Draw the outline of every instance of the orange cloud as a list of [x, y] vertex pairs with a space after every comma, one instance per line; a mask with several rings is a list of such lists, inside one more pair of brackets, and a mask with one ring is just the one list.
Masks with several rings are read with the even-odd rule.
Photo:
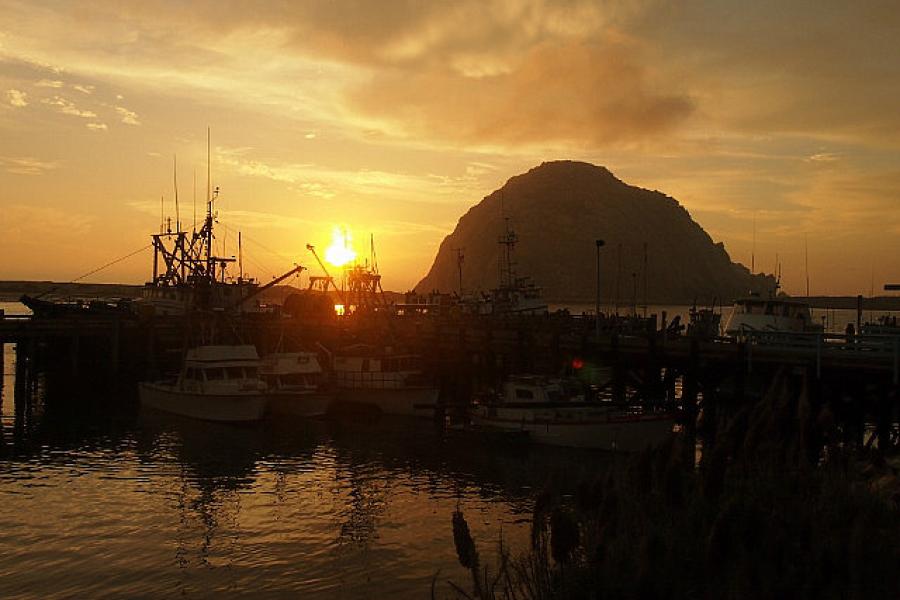
[[688, 95], [660, 90], [650, 79], [647, 71], [632, 57], [631, 50], [624, 42], [598, 43], [542, 44], [530, 50], [509, 72], [480, 77], [471, 77], [442, 65], [415, 71], [399, 69], [380, 71], [368, 82], [352, 90], [348, 96], [351, 106], [361, 113], [387, 121], [389, 125], [414, 135], [425, 135], [477, 144], [532, 143], [550, 141], [582, 142], [597, 146], [636, 140], [669, 132], [693, 113], [694, 104]]

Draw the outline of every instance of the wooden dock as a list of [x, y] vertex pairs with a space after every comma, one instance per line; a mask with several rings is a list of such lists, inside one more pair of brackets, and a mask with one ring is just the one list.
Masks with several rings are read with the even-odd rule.
[[625, 321], [605, 320], [600, 328], [591, 316], [554, 315], [503, 317], [464, 315], [371, 316], [319, 321], [290, 318], [274, 314], [248, 314], [236, 318], [214, 313], [202, 318], [175, 317], [147, 319], [115, 314], [39, 318], [7, 315], [0, 318], [0, 342], [17, 344], [17, 374], [28, 379], [43, 371], [70, 378], [100, 375], [126, 382], [155, 378], [177, 369], [184, 349], [202, 340], [216, 339], [220, 343], [254, 343], [261, 353], [306, 348], [334, 350], [353, 343], [387, 344], [415, 351], [424, 357], [428, 372], [447, 394], [447, 403], [466, 402], [477, 385], [494, 384], [512, 372], [578, 375], [611, 401], [677, 406], [689, 419], [718, 401], [734, 406], [758, 400], [775, 375], [787, 371], [803, 379], [818, 405], [834, 404], [857, 421], [877, 413], [885, 436], [894, 435], [900, 374], [900, 336], [871, 335], [756, 333], [737, 339], [688, 337], [657, 326], [656, 319]]

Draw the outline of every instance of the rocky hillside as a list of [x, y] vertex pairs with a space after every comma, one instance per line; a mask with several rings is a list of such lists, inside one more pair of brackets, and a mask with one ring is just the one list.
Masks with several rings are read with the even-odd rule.
[[605, 168], [581, 162], [557, 161], [543, 164], [509, 180], [501, 189], [492, 193], [463, 215], [453, 232], [444, 239], [430, 271], [416, 288], [420, 293], [432, 290], [458, 291], [456, 248], [464, 248], [463, 287], [468, 291], [492, 289], [498, 282], [500, 248], [496, 240], [503, 231], [505, 216], [520, 238], [515, 255], [517, 274], [531, 276], [550, 301], [592, 301], [596, 292], [596, 239], [606, 240], [601, 252], [602, 297], [609, 303], [616, 297], [617, 278], [621, 304], [630, 304], [636, 287], [639, 304], [644, 298], [644, 244], [647, 244], [647, 294], [650, 304], [727, 302], [752, 290], [765, 292], [775, 284], [772, 276], [752, 275], [746, 267], [731, 261], [722, 243], [715, 243], [676, 200], [661, 193], [624, 184]]

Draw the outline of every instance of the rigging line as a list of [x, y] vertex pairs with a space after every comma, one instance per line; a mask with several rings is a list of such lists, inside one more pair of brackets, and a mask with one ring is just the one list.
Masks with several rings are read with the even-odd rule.
[[[245, 257], [258, 268], [261, 272], [272, 273], [276, 273], [276, 270], [270, 268], [270, 266], [260, 260], [251, 253], [245, 253]], [[243, 235], [244, 242], [245, 241], [262, 245], [245, 235]], [[220, 223], [223, 229], [230, 230], [234, 235], [235, 231], [224, 223]], [[288, 258], [283, 256], [280, 258], [286, 262], [291, 262]]]
[[70, 283], [74, 283], [87, 277], [134, 256], [152, 247], [152, 243], [141, 248], [126, 255], [109, 262], [78, 277], [68, 282]]
[[[244, 240], [256, 245], [273, 255], [278, 257], [292, 265], [295, 261], [289, 257], [268, 247], [251, 236], [247, 236], [245, 232], [243, 235]], [[220, 223], [221, 226], [227, 230], [230, 230], [233, 234], [237, 232], [226, 224]]]
[[[66, 283], [75, 283], [89, 276], [97, 273], [107, 268], [134, 256], [148, 249], [152, 248], [153, 244], [149, 244], [124, 256], [118, 258], [90, 271]], [[62, 285], [57, 285], [42, 293], [36, 296], [37, 300], [59, 289]]]

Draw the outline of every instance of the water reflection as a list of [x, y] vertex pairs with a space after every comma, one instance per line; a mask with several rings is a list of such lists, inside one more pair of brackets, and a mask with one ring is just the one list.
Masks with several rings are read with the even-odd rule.
[[4, 454], [0, 466], [0, 598], [24, 592], [34, 595], [193, 596], [240, 595], [369, 598], [375, 588], [383, 597], [422, 597], [438, 568], [444, 577], [464, 581], [467, 576], [456, 560], [449, 522], [458, 502], [465, 510], [483, 555], [490, 558], [501, 530], [512, 545], [525, 543], [533, 494], [550, 478], [567, 477], [601, 459], [594, 455], [482, 443], [435, 431], [428, 422], [387, 419], [374, 423], [280, 420], [245, 426], [206, 423], [138, 409], [131, 389], [78, 389], [70, 381], [39, 379], [32, 402], [3, 407]]

